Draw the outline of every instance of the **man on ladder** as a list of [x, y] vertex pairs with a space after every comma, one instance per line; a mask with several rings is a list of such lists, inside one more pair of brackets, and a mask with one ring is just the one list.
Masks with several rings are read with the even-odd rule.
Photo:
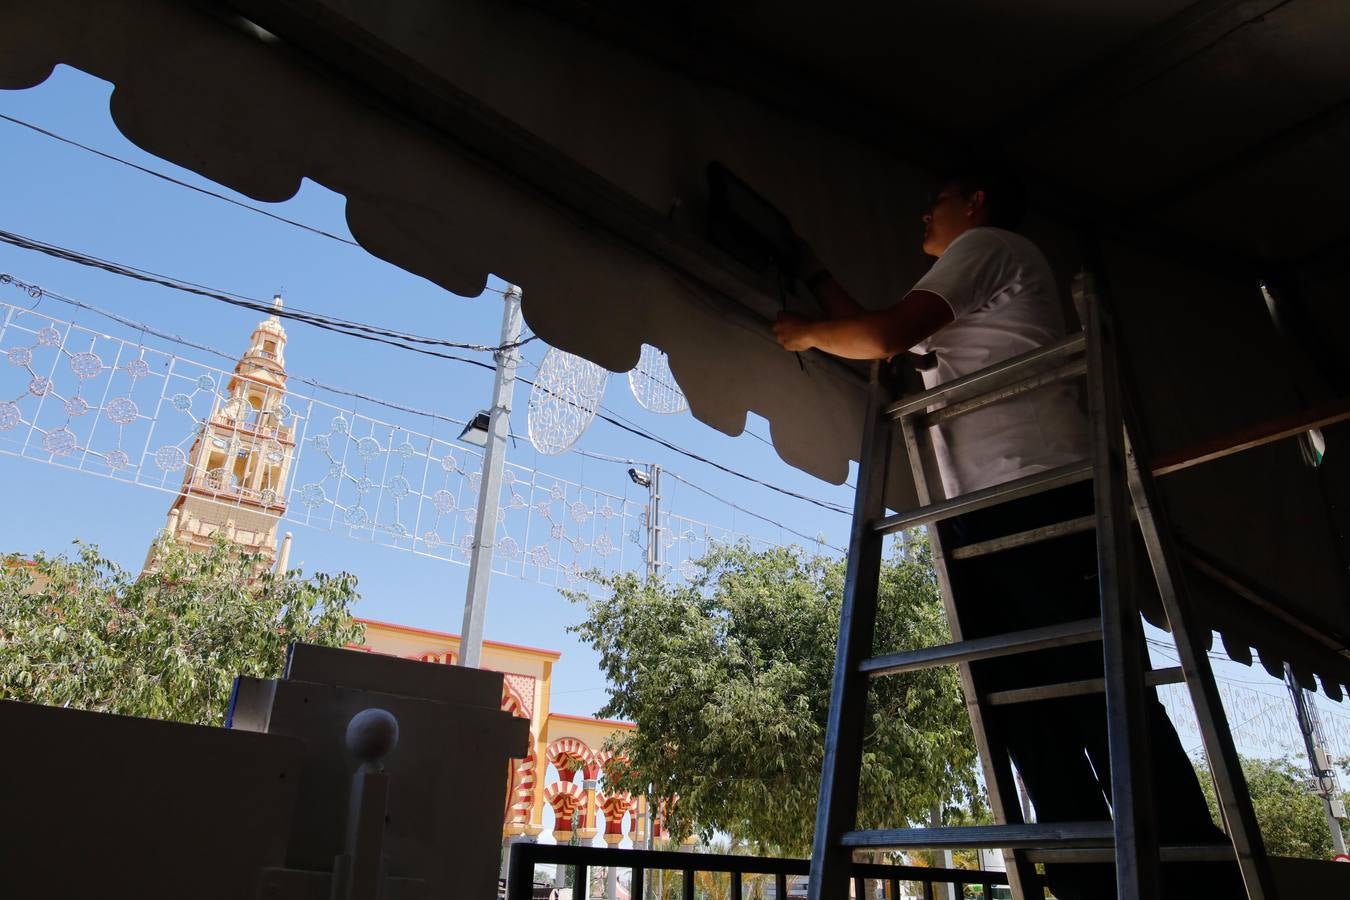
[[[808, 248], [803, 248], [801, 277], [829, 316], [819, 321], [782, 313], [773, 327], [780, 344], [792, 352], [813, 349], [852, 359], [887, 359], [913, 350], [934, 360], [922, 373], [928, 389], [1064, 338], [1062, 305], [1049, 264], [1033, 242], [1013, 232], [1025, 210], [1019, 185], [997, 172], [972, 172], [943, 181], [924, 213], [923, 251], [937, 260], [901, 302], [880, 311], [863, 311]], [[966, 639], [1099, 616], [1096, 539], [1089, 529], [1051, 540], [949, 563], [950, 580]], [[937, 425], [932, 436], [943, 489], [948, 498], [1081, 460], [1088, 455], [1088, 426], [1074, 389], [1061, 381]], [[990, 725], [998, 729], [1042, 822], [1108, 820], [1110, 788], [1105, 706], [1100, 695], [1079, 695], [997, 708]], [[1202, 844], [1221, 842], [1190, 762], [1156, 695], [1150, 695], [1147, 710], [1153, 780], [1163, 843]], [[1070, 485], [954, 518], [939, 525], [946, 552], [999, 537], [1092, 515], [1092, 483]], [[1104, 677], [1101, 644], [1093, 642], [973, 663], [972, 677], [982, 690], [1004, 690]], [[1243, 896], [1235, 867], [1174, 866], [1163, 870], [1167, 897]], [[1116, 880], [1109, 863], [1048, 865], [1047, 882], [1059, 900], [1114, 897]]]

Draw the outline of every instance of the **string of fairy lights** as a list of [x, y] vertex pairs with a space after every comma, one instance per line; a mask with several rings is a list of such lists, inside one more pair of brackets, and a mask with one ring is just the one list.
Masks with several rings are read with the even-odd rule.
[[[457, 430], [426, 432], [358, 411], [354, 404], [327, 401], [313, 384], [246, 403], [232, 386], [233, 372], [120, 338], [38, 310], [0, 303], [0, 453], [174, 494], [189, 487], [227, 505], [261, 505], [280, 520], [459, 564], [468, 564], [482, 468], [481, 454], [454, 441]], [[646, 497], [618, 470], [615, 487], [599, 489], [509, 461], [504, 474], [493, 566], [501, 574], [559, 587], [585, 587], [585, 573], [608, 575], [645, 568], [646, 561]], [[714, 546], [744, 542], [758, 549], [787, 543], [782, 527], [767, 536], [704, 522], [664, 508], [658, 530], [665, 576], [690, 580], [698, 574], [697, 561]], [[251, 483], [241, 483], [230, 461], [239, 454], [260, 456], [272, 468]], [[48, 295], [8, 275], [0, 281], [37, 299]], [[818, 543], [812, 551], [834, 549]]]

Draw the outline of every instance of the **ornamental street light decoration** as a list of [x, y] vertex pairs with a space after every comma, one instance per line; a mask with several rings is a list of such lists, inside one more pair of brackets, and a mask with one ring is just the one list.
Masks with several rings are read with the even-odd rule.
[[543, 359], [531, 391], [527, 419], [529, 439], [538, 452], [551, 456], [566, 452], [573, 446], [594, 420], [607, 383], [608, 371], [592, 362], [551, 347]]
[[635, 399], [647, 411], [663, 415], [680, 414], [688, 409], [687, 399], [675, 380], [670, 368], [667, 354], [655, 347], [643, 344], [638, 364], [628, 374], [629, 385]]

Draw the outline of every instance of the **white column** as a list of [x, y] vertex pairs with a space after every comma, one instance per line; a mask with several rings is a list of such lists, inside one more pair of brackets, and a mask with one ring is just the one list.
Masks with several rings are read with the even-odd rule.
[[285, 532], [280, 549], [278, 553], [274, 570], [276, 574], [282, 575], [286, 572], [292, 543], [292, 532]]

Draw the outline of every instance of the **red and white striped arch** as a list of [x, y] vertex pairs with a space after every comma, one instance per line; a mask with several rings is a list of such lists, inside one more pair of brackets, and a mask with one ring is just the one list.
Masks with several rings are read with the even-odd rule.
[[[534, 733], [532, 729], [529, 736], [529, 751], [526, 757], [516, 763], [512, 777], [511, 805], [507, 817], [507, 827], [517, 826], [522, 828], [528, 824], [534, 808], [537, 777], [537, 758]], [[528, 720], [530, 716], [524, 702], [510, 683], [504, 680], [501, 709]]]
[[570, 773], [579, 770], [583, 771], [583, 778], [595, 778], [596, 765], [593, 751], [582, 741], [576, 738], [567, 737], [555, 740], [547, 747], [546, 758], [558, 770], [560, 779], [565, 782], [570, 781]]

